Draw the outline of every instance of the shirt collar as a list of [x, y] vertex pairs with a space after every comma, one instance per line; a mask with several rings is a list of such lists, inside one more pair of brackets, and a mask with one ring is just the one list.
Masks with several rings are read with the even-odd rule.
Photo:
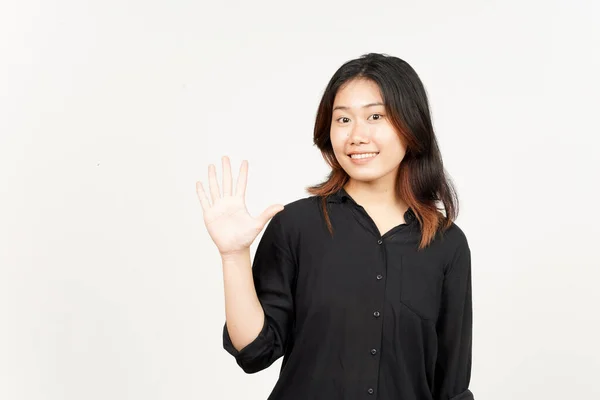
[[338, 203], [345, 202], [349, 200], [352, 200], [348, 193], [347, 193], [343, 187], [337, 191], [328, 196], [327, 201], [329, 203]]
[[[337, 191], [333, 193], [327, 197], [327, 203], [346, 203], [348, 202], [358, 205], [346, 191], [343, 187]], [[407, 224], [413, 223], [417, 221], [416, 216], [412, 208], [410, 206], [405, 213], [404, 218]]]

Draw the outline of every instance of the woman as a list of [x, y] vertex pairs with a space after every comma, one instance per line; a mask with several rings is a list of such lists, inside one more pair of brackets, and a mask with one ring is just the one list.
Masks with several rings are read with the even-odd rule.
[[[199, 181], [197, 187], [208, 232], [222, 255], [225, 291], [226, 321], [223, 330], [223, 345], [247, 374], [265, 369], [283, 355], [279, 378], [269, 399], [334, 399], [469, 400], [474, 398], [469, 388], [472, 345], [471, 261], [467, 237], [455, 223], [459, 203], [444, 168], [432, 125], [426, 92], [416, 72], [404, 60], [381, 54], [368, 54], [343, 64], [331, 79], [323, 95], [316, 119], [313, 140], [332, 169], [327, 181], [307, 189], [311, 195], [285, 205], [272, 205], [255, 219], [248, 214], [244, 201], [248, 164], [243, 160], [234, 194], [229, 159], [223, 156], [223, 195], [219, 189], [213, 164], [209, 166], [211, 205]], [[249, 247], [266, 224], [251, 265]], [[437, 203], [445, 206], [442, 214]]]

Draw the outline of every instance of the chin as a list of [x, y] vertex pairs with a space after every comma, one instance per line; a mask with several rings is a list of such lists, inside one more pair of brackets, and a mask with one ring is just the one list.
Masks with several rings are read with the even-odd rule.
[[386, 174], [376, 173], [353, 173], [351, 174], [349, 173], [350, 178], [356, 181], [367, 182], [372, 182], [377, 180], [383, 177]]

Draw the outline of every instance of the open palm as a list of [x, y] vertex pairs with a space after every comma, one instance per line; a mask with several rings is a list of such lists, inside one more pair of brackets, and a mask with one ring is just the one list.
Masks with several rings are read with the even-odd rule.
[[223, 194], [221, 195], [216, 176], [216, 169], [213, 164], [209, 164], [209, 185], [212, 205], [209, 201], [201, 182], [196, 182], [196, 189], [203, 211], [204, 221], [208, 232], [222, 256], [248, 249], [252, 243], [267, 223], [275, 214], [284, 209], [283, 205], [277, 204], [271, 205], [257, 217], [252, 217], [248, 212], [245, 202], [245, 195], [248, 171], [248, 162], [244, 159], [241, 165], [234, 195], [232, 192], [232, 178], [230, 162], [228, 156], [222, 156], [223, 174]]

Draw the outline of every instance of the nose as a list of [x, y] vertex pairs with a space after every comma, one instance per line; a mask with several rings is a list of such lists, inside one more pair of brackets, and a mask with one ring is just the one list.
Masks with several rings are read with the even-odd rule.
[[352, 126], [349, 138], [351, 144], [366, 143], [370, 140], [371, 133], [368, 125], [359, 121]]

